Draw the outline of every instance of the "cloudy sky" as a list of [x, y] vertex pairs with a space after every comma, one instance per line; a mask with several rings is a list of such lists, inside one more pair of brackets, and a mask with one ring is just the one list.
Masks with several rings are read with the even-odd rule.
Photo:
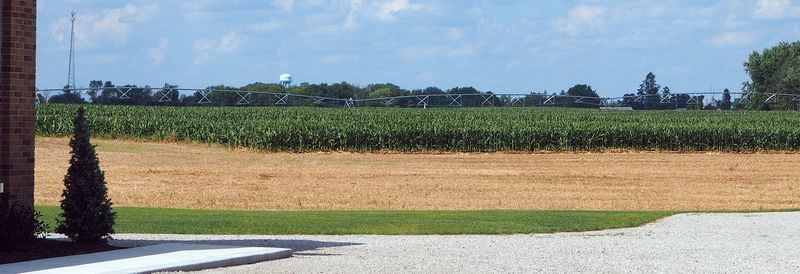
[[98, 0], [38, 0], [38, 88], [60, 88], [66, 84], [69, 42], [69, 11], [76, 11], [77, 86], [88, 86], [89, 80], [112, 80], [115, 84], [160, 85], [167, 82], [187, 88], [200, 88], [217, 84], [240, 86], [252, 82], [276, 82], [280, 73], [292, 73], [296, 82], [327, 83], [345, 81], [361, 85], [389, 82], [408, 88], [470, 86], [499, 93], [526, 93], [532, 91], [560, 91], [580, 82], [591, 85], [603, 96], [618, 96], [636, 89], [649, 71], [655, 73], [660, 84], [682, 92], [728, 89], [738, 90], [741, 82], [748, 79], [741, 65], [750, 53], [786, 41], [800, 40], [800, 2], [788, 0], [734, 0], [588, 1], [444, 0], [425, 1], [417, 0], [258, 0], [142, 0], [120, 1]]

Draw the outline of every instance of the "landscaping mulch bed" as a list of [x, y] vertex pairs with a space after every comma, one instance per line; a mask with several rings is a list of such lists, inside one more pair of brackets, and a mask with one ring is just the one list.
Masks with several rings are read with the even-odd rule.
[[0, 264], [19, 262], [33, 260], [56, 257], [75, 255], [120, 249], [124, 248], [111, 246], [103, 244], [76, 244], [68, 241], [47, 239], [37, 239], [31, 243], [13, 248], [5, 247], [0, 248]]

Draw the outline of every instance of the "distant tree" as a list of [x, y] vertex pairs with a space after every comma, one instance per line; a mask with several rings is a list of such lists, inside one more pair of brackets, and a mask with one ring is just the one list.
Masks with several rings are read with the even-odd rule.
[[98, 92], [102, 90], [103, 86], [103, 82], [100, 80], [92, 80], [91, 82], [90, 80], [89, 88], [87, 92], [87, 95], [89, 95], [91, 104], [92, 103], [97, 103], [98, 99]]
[[661, 109], [677, 109], [677, 101], [675, 97], [675, 96], [670, 97], [671, 93], [670, 87], [666, 86], [665, 85], [662, 89], [661, 93], [661, 97], [667, 98], [670, 100], [666, 100], [666, 104], [661, 102], [662, 101], [658, 102], [660, 103], [658, 108]]
[[644, 96], [641, 100], [642, 109], [656, 109], [659, 103], [660, 99], [658, 95], [661, 86], [656, 83], [655, 76], [651, 71], [646, 76], [642, 83], [637, 91], [637, 95]]
[[434, 94], [443, 94], [446, 92], [441, 89], [437, 87], [435, 87], [431, 86], [433, 87], [428, 87], [424, 89], [420, 90], [415, 90], [411, 93], [416, 94], [423, 94], [427, 95]]
[[[236, 105], [240, 98], [238, 94], [236, 93], [239, 89], [235, 87], [223, 85], [207, 86], [205, 90], [209, 90], [211, 93], [205, 98], [211, 103], [203, 102], [205, 104], [220, 106], [231, 106]], [[200, 103], [203, 97], [199, 92], [196, 92], [191, 99], [194, 102]], [[184, 100], [189, 100], [190, 97], [187, 96]]]
[[42, 94], [40, 93], [38, 93], [36, 94], [37, 98], [39, 104], [44, 104], [48, 103], [48, 99]]
[[324, 90], [325, 97], [330, 97], [335, 98], [346, 99], [355, 98], [355, 95], [358, 88], [355, 86], [346, 82], [337, 83], [331, 84], [328, 88]]
[[111, 208], [112, 203], [107, 194], [107, 189], [103, 171], [99, 168], [99, 161], [95, 152], [95, 148], [90, 142], [90, 132], [86, 122], [84, 107], [80, 107], [73, 121], [74, 131], [73, 137], [70, 141], [71, 153], [70, 166], [64, 180], [65, 189], [62, 194], [61, 207], [63, 211], [58, 218], [56, 232], [64, 234], [71, 239], [76, 242], [104, 243], [114, 231], [113, 227], [115, 222], [116, 213]]
[[473, 87], [469, 86], [467, 87], [457, 87], [451, 88], [446, 91], [447, 94], [477, 94], [481, 92], [479, 91]]
[[[414, 95], [434, 95], [445, 94], [445, 91], [437, 87], [432, 86], [421, 89], [410, 91]], [[446, 105], [446, 98], [438, 97], [431, 97], [426, 101], [430, 104], [441, 105]], [[408, 105], [412, 107], [416, 107], [418, 102], [419, 101], [409, 100], [411, 101]]]
[[153, 99], [157, 102], [162, 105], [181, 105], [180, 94], [177, 89], [179, 85], [173, 85], [166, 82], [163, 87], [160, 91], [155, 94]]
[[704, 108], [705, 107], [704, 102], [704, 98], [703, 94], [698, 96], [691, 96], [689, 100], [687, 101], [686, 105], [686, 109], [690, 109], [699, 110]]
[[130, 88], [127, 99], [121, 99], [120, 104], [139, 105], [147, 105], [152, 104], [153, 100], [152, 94], [152, 90], [150, 86], [138, 87], [134, 85], [127, 85], [120, 87], [126, 89]]
[[72, 104], [82, 104], [86, 103], [82, 96], [77, 92], [68, 88], [66, 85], [62, 91], [62, 94], [55, 95], [50, 98], [49, 103]]
[[692, 98], [690, 95], [686, 94], [675, 94], [672, 98], [673, 103], [675, 109], [684, 109], [688, 107], [687, 104]]
[[[403, 93], [397, 88], [392, 87], [388, 86], [384, 86], [376, 89], [373, 89], [368, 93], [367, 98], [372, 99], [381, 98], [394, 97], [403, 95]], [[368, 106], [381, 106], [388, 105], [395, 106], [399, 103], [397, 100], [393, 100], [389, 103], [382, 101], [369, 101]]]
[[594, 91], [590, 85], [582, 84], [578, 84], [566, 90], [566, 95], [572, 96], [591, 97], [599, 97], [595, 90]]
[[730, 110], [731, 108], [732, 103], [731, 100], [731, 96], [730, 92], [726, 87], [723, 92], [722, 100], [720, 104], [719, 108], [723, 110]]
[[[752, 84], [748, 81], [741, 82], [741, 91], [742, 95], [733, 102], [732, 108], [737, 109], [754, 109], [755, 107], [752, 101], [753, 98], [749, 94], [754, 92]], [[752, 102], [745, 102], [745, 97]]]
[[[599, 95], [589, 85], [583, 84], [577, 84], [571, 87], [566, 91], [562, 91], [561, 95], [571, 96], [586, 97], [599, 98]], [[576, 102], [576, 98], [561, 98], [559, 101], [559, 105], [571, 107], [575, 107], [588, 108], [597, 107], [598, 100], [589, 99], [587, 100], [581, 100], [581, 102]]]
[[500, 104], [503, 106], [507, 106], [511, 105], [512, 99], [507, 95], [500, 95], [499, 98]]
[[102, 90], [100, 94], [97, 99], [96, 103], [103, 104], [119, 104], [121, 92], [117, 90], [114, 84], [110, 81], [105, 81], [103, 84]]
[[[473, 87], [470, 86], [466, 87], [457, 87], [451, 88], [446, 91], [447, 94], [455, 95], [474, 94], [479, 94], [482, 92]], [[466, 96], [457, 101], [461, 102], [462, 106], [469, 107], [473, 107], [480, 106], [484, 99], [477, 96]], [[449, 104], [451, 100], [447, 100], [446, 104]]]
[[642, 103], [637, 101], [638, 98], [636, 94], [624, 94], [623, 97], [622, 102], [621, 102], [623, 106], [630, 107], [634, 109], [641, 109], [642, 107]]
[[[382, 98], [389, 97], [406, 96], [411, 94], [409, 90], [402, 89], [397, 85], [390, 83], [383, 84], [371, 84], [364, 88], [358, 90], [355, 99], [374, 98]], [[408, 98], [398, 98], [400, 99], [395, 99], [388, 103], [384, 101], [370, 101], [367, 105], [374, 106], [393, 106], [410, 107], [415, 105], [415, 101]], [[362, 98], [362, 95], [358, 93], [363, 93], [367, 96]]]
[[383, 87], [372, 91], [369, 93], [368, 98], [376, 98], [391, 97], [396, 96], [400, 93], [399, 92], [398, 90], [387, 87]]
[[[290, 89], [286, 89], [283, 85], [276, 83], [266, 83], [256, 82], [241, 87], [238, 89], [245, 91], [253, 91], [275, 93], [286, 93]], [[254, 105], [273, 105], [278, 102], [278, 97], [272, 94], [258, 93], [252, 93], [249, 101]]]

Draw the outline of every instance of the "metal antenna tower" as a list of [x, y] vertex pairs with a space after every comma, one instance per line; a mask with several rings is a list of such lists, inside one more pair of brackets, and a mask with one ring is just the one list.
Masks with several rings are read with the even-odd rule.
[[75, 79], [75, 62], [74, 35], [74, 31], [75, 17], [76, 13], [72, 10], [70, 19], [71, 23], [70, 49], [69, 57], [68, 80], [67, 87], [71, 89], [76, 88]]

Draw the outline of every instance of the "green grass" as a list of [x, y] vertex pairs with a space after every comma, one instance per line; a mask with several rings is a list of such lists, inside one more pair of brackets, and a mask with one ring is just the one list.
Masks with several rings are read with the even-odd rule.
[[[638, 226], [677, 213], [656, 211], [538, 211], [382, 211], [243, 211], [143, 208], [122, 208], [114, 208], [118, 215], [115, 228], [117, 233], [213, 234], [267, 234], [271, 235], [288, 234], [374, 234], [397, 235], [453, 234], [499, 234], [573, 232]], [[54, 221], [61, 209], [55, 206], [37, 206], [44, 219], [49, 224], [51, 229], [55, 227]]]

